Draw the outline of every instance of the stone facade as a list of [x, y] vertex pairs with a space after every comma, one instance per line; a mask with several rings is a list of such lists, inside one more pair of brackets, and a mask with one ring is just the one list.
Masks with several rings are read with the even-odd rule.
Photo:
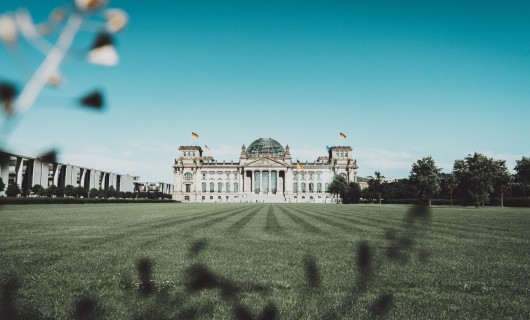
[[[81, 167], [73, 165], [54, 162], [48, 162], [43, 159], [6, 153], [2, 153], [2, 157], [0, 157], [0, 176], [7, 187], [8, 184], [17, 184], [20, 189], [30, 188], [37, 184], [46, 188], [53, 185], [63, 188], [68, 185], [76, 187], [80, 186], [89, 189], [108, 189], [112, 186], [116, 191], [130, 192], [134, 192], [133, 177], [128, 175], [119, 174]], [[5, 195], [5, 191], [1, 191], [0, 196]]]
[[333, 202], [332, 195], [326, 192], [328, 186], [331, 182], [334, 175], [344, 175], [348, 182], [356, 182], [358, 168], [356, 162], [352, 157], [352, 148], [348, 146], [334, 146], [329, 148], [328, 156], [318, 158], [315, 162], [298, 164], [294, 162], [289, 150], [289, 146], [283, 147], [274, 139], [266, 138], [261, 138], [253, 142], [247, 149], [243, 144], [238, 162], [219, 162], [208, 156], [203, 156], [203, 149], [198, 146], [180, 146], [179, 151], [179, 156], [174, 163], [174, 183], [173, 200], [185, 202], [198, 202], [285, 203], [329, 203]]

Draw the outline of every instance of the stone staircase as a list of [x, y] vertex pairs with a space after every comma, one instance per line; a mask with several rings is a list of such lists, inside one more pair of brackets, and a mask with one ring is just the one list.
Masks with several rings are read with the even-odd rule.
[[285, 203], [286, 201], [285, 197], [281, 194], [265, 194], [261, 195], [257, 194], [250, 194], [252, 195], [247, 195], [245, 199], [247, 202], [254, 203]]

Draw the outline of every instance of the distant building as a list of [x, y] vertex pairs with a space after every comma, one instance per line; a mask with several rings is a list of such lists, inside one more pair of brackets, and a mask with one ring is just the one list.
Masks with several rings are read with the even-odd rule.
[[[46, 188], [52, 185], [63, 188], [68, 185], [76, 187], [80, 186], [89, 189], [108, 189], [112, 186], [115, 190], [125, 192], [134, 192], [133, 176], [109, 172], [67, 164], [52, 162], [48, 162], [41, 159], [13, 154], [7, 153], [3, 153], [0, 159], [0, 175], [5, 185], [16, 183], [20, 189], [29, 189], [35, 185], [40, 185]], [[1, 191], [0, 195], [5, 195], [5, 191]]]
[[171, 195], [173, 192], [173, 185], [171, 184], [166, 183], [162, 182], [143, 182], [135, 180], [133, 183], [134, 185], [134, 192], [161, 192], [165, 194]]
[[185, 202], [265, 202], [294, 203], [298, 202], [319, 203], [332, 203], [331, 194], [327, 192], [328, 187], [332, 180], [334, 175], [343, 175], [348, 182], [356, 182], [357, 166], [356, 161], [352, 157], [352, 148], [348, 146], [334, 146], [329, 149], [327, 156], [320, 157], [314, 162], [297, 163], [293, 161], [288, 146], [284, 147], [274, 139], [268, 138], [260, 138], [251, 143], [247, 149], [244, 144], [238, 161], [222, 162], [215, 161], [212, 157], [203, 155], [203, 149], [199, 146], [180, 146], [179, 151], [179, 156], [174, 163], [174, 184], [173, 199]]

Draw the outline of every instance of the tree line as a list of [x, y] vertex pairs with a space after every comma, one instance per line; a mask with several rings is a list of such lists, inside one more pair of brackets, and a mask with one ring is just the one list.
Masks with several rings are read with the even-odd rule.
[[526, 198], [526, 205], [530, 204], [530, 158], [523, 156], [521, 160], [517, 160], [514, 169], [515, 173], [511, 174], [506, 166], [506, 160], [492, 159], [478, 152], [455, 161], [452, 173], [442, 173], [431, 156], [423, 157], [412, 164], [409, 177], [390, 183], [385, 182], [384, 178], [378, 170], [373, 176], [368, 177], [368, 187], [361, 191], [359, 184], [353, 182], [347, 183], [346, 178], [339, 175], [335, 176], [329, 188], [329, 192], [341, 198], [343, 203], [375, 202], [382, 203], [383, 199], [388, 202], [398, 199], [414, 199], [423, 204], [430, 206], [433, 199], [447, 199], [450, 205], [454, 204], [455, 200], [464, 205], [484, 206], [496, 201], [502, 208], [506, 196]]
[[7, 197], [16, 197], [20, 196], [25, 197], [52, 197], [83, 198], [94, 198], [107, 199], [111, 198], [124, 199], [171, 199], [171, 195], [165, 194], [161, 192], [129, 192], [117, 191], [112, 185], [107, 189], [99, 189], [93, 188], [89, 189], [81, 186], [75, 187], [71, 185], [68, 185], [63, 188], [52, 185], [46, 188], [38, 184], [30, 188], [23, 188], [22, 191], [16, 183], [9, 184], [6, 189], [1, 177], [0, 180], [0, 191], [5, 191]]

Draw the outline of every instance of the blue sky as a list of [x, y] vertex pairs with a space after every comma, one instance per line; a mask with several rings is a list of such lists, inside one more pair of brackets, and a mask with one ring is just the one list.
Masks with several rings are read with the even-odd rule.
[[[91, 34], [85, 31], [76, 40], [75, 49], [61, 69], [68, 82], [62, 90], [47, 88], [10, 137], [8, 149], [25, 154], [36, 154], [52, 147], [59, 148], [60, 161], [140, 176], [144, 180], [172, 181], [172, 164], [180, 144], [206, 144], [212, 149], [210, 153], [217, 160], [237, 160], [242, 146], [260, 137], [272, 137], [284, 145], [289, 144], [293, 156], [303, 161], [312, 161], [324, 154], [326, 145], [351, 145], [362, 177], [379, 170], [387, 177], [398, 178], [407, 177], [412, 163], [428, 154], [448, 173], [454, 161], [474, 152], [505, 160], [512, 170], [516, 159], [530, 155], [530, 18], [530, 1], [399, 1], [329, 1], [154, 1], [111, 1], [109, 7], [124, 8], [130, 14], [130, 25], [116, 37], [121, 60], [117, 67], [107, 68], [87, 64], [78, 58], [91, 41]], [[31, 48], [23, 44], [16, 59], [0, 48], [0, 78], [23, 83], [43, 58]], [[2, 0], [0, 12], [12, 10], [22, 5], [30, 9], [36, 21], [43, 21], [52, 9], [66, 1], [26, 1]], [[76, 97], [95, 88], [104, 88], [109, 106], [104, 113], [88, 112], [73, 105]], [[192, 130], [200, 135], [200, 140], [190, 140]], [[339, 131], [348, 135], [347, 140], [338, 140]]]

